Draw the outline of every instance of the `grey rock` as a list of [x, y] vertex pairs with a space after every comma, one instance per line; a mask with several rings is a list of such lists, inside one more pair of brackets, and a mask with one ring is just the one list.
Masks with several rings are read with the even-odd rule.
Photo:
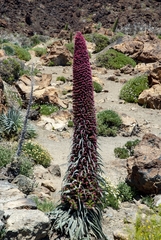
[[38, 210], [21, 210], [17, 209], [15, 210], [6, 210], [5, 213], [5, 217], [7, 218], [6, 223], [6, 239], [9, 240], [29, 240], [27, 239], [34, 240], [39, 240], [44, 238], [48, 236], [48, 232], [50, 227], [50, 221], [48, 217], [42, 212]]

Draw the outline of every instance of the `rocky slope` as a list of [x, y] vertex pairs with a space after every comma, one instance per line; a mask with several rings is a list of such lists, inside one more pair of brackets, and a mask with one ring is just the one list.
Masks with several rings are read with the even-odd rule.
[[84, 27], [93, 23], [100, 25], [110, 29], [118, 18], [118, 24], [117, 29], [127, 33], [134, 33], [140, 30], [149, 29], [159, 33], [159, 29], [161, 26], [160, 18], [161, 12], [161, 1], [146, 0], [142, 1], [136, 0], [120, 0], [114, 1], [108, 0], [92, 0], [88, 1], [84, 0], [78, 0], [74, 1], [70, 0], [66, 1], [62, 0], [57, 0], [53, 1], [49, 0], [25, 0], [27, 1], [19, 0], [1, 0], [0, 7], [0, 27], [8, 30], [14, 32], [24, 33], [28, 35], [33, 35], [34, 33], [52, 36], [68, 25], [68, 28], [81, 31]]

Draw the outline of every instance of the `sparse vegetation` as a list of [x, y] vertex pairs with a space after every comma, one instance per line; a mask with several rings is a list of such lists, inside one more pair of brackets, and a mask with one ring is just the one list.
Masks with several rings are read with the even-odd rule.
[[133, 156], [134, 152], [134, 150], [135, 146], [139, 144], [140, 140], [138, 139], [137, 139], [133, 141], [128, 141], [122, 148], [120, 147], [115, 148], [114, 151], [115, 157], [117, 157], [121, 159], [124, 159], [130, 157], [128, 156]]
[[74, 44], [75, 43], [71, 42], [65, 45], [68, 50], [72, 53], [73, 56], [74, 52]]
[[108, 207], [112, 207], [114, 209], [119, 209], [120, 204], [121, 202], [119, 198], [119, 192], [116, 186], [112, 185], [110, 181], [106, 180], [106, 184], [104, 188], [105, 194], [104, 204], [104, 208]]
[[46, 199], [42, 200], [41, 201], [38, 197], [34, 197], [33, 199], [37, 206], [37, 210], [38, 209], [43, 212], [47, 213], [52, 211], [54, 210], [56, 206], [53, 202]]
[[116, 136], [119, 129], [122, 123], [122, 121], [118, 114], [115, 111], [111, 110], [105, 110], [103, 111], [98, 113], [97, 116], [98, 133], [98, 135], [103, 136]]
[[47, 49], [45, 48], [39, 47], [33, 48], [34, 52], [35, 50], [35, 54], [37, 57], [41, 57], [41, 56], [46, 54], [47, 53]]
[[149, 88], [148, 83], [148, 79], [146, 75], [141, 75], [143, 76], [136, 77], [131, 79], [127, 82], [125, 83], [120, 92], [120, 93], [119, 97], [127, 102], [133, 103], [137, 103], [138, 102], [138, 98], [141, 93], [144, 90]]
[[32, 163], [31, 159], [28, 158], [22, 154], [21, 155], [19, 158], [19, 162], [18, 162], [20, 174], [21, 174], [27, 177], [32, 177], [33, 173], [33, 161]]
[[115, 158], [116, 157], [121, 159], [125, 159], [129, 157], [129, 151], [124, 147], [120, 148], [122, 147], [118, 147], [114, 149]]
[[96, 46], [95, 45], [95, 49], [94, 53], [97, 53], [103, 50], [104, 48], [108, 46], [109, 42], [109, 40], [107, 36], [101, 34], [95, 33], [91, 34], [85, 34], [84, 36], [86, 40], [86, 41], [90, 42], [94, 42]]
[[129, 185], [125, 182], [121, 182], [117, 185], [117, 189], [119, 193], [119, 200], [120, 198], [121, 202], [125, 202], [126, 201], [131, 202], [133, 199], [135, 195], [135, 193]]
[[15, 58], [8, 58], [6, 59], [5, 59], [1, 61], [0, 62], [0, 74], [2, 78], [2, 80], [8, 83], [9, 84], [13, 84], [13, 82], [18, 80], [18, 78], [22, 75], [24, 70], [24, 66], [22, 62], [19, 60]]
[[65, 83], [66, 82], [66, 78], [63, 76], [58, 76], [56, 80], [57, 81], [61, 81]]
[[154, 212], [154, 213], [147, 212], [146, 214], [142, 214], [141, 210], [139, 213], [138, 211], [138, 213], [134, 227], [132, 231], [130, 231], [129, 238], [129, 240], [134, 240], [132, 239], [139, 240], [160, 240], [161, 238], [161, 230], [160, 232], [161, 226], [161, 218], [160, 209], [161, 207], [158, 207], [158, 213]]
[[93, 82], [94, 91], [97, 93], [100, 93], [102, 90], [103, 89], [101, 85], [98, 83], [94, 81]]
[[69, 120], [68, 123], [68, 127], [74, 127], [74, 124], [72, 120]]
[[44, 104], [38, 104], [36, 103], [31, 106], [33, 107], [31, 108], [36, 109], [40, 107], [40, 114], [43, 115], [49, 115], [59, 110], [58, 106], [48, 103]]
[[4, 167], [9, 163], [10, 163], [14, 154], [15, 149], [13, 148], [11, 144], [0, 144], [0, 167]]
[[24, 48], [19, 46], [19, 45], [11, 43], [2, 43], [0, 47], [4, 49], [4, 50], [7, 55], [11, 56], [15, 55], [18, 59], [26, 61], [29, 61], [31, 58], [31, 56], [27, 49]]
[[108, 69], [119, 69], [129, 64], [134, 67], [135, 67], [136, 63], [133, 59], [129, 57], [124, 54], [113, 49], [109, 49], [104, 53], [98, 55], [96, 59], [97, 63], [97, 66], [102, 67], [104, 67]]
[[37, 164], [39, 164], [45, 167], [48, 167], [49, 166], [52, 159], [49, 153], [38, 144], [30, 141], [24, 143], [22, 149], [24, 154], [32, 160]]

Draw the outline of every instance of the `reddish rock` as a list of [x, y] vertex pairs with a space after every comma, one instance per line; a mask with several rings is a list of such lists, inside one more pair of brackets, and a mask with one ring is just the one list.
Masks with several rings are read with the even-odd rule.
[[140, 105], [144, 105], [149, 108], [156, 109], [161, 109], [161, 85], [157, 84], [155, 85], [154, 85], [149, 89], [144, 90], [139, 96], [138, 98], [138, 102]]
[[161, 60], [161, 41], [157, 36], [150, 32], [146, 31], [146, 32], [137, 35], [134, 39], [130, 39], [128, 42], [126, 39], [121, 43], [114, 46], [113, 48], [119, 51], [128, 55], [132, 58], [137, 60], [138, 61], [146, 63], [154, 62], [159, 61]]
[[159, 67], [154, 68], [149, 75], [148, 78], [149, 85], [150, 87], [156, 84], [161, 84], [161, 66], [157, 66]]
[[142, 139], [140, 143], [135, 148], [134, 152], [134, 156], [127, 159], [127, 170], [128, 174], [126, 180], [129, 185], [136, 188], [137, 190], [143, 194], [152, 194], [161, 193], [161, 138], [160, 138], [153, 134], [145, 134]]
[[53, 66], [64, 66], [69, 65], [72, 61], [72, 55], [69, 50], [65, 47], [65, 42], [64, 42], [60, 40], [59, 41], [55, 41], [54, 43], [49, 46], [48, 45], [47, 54], [44, 56], [42, 56], [41, 60], [44, 65], [46, 65], [51, 66], [49, 65], [53, 64]]

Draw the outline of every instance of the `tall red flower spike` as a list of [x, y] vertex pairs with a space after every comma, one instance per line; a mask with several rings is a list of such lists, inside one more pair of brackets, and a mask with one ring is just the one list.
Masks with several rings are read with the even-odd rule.
[[[94, 102], [93, 88], [92, 77], [88, 53], [85, 40], [83, 36], [80, 32], [77, 32], [75, 39], [74, 59], [73, 66], [73, 101], [74, 129], [72, 149], [69, 161], [69, 163], [66, 175], [64, 179], [64, 185], [62, 189], [61, 199], [61, 203], [57, 208], [57, 217], [55, 220], [55, 228], [58, 230], [63, 230], [65, 234], [70, 236], [72, 234], [77, 239], [83, 239], [89, 236], [90, 231], [92, 230], [97, 239], [106, 239], [106, 238], [102, 231], [101, 224], [101, 216], [103, 193], [103, 188], [104, 180], [101, 176], [101, 161], [97, 149], [97, 135], [96, 118]], [[61, 226], [64, 221], [64, 228]], [[66, 214], [70, 218], [65, 218]], [[72, 225], [73, 229], [71, 231]]]

